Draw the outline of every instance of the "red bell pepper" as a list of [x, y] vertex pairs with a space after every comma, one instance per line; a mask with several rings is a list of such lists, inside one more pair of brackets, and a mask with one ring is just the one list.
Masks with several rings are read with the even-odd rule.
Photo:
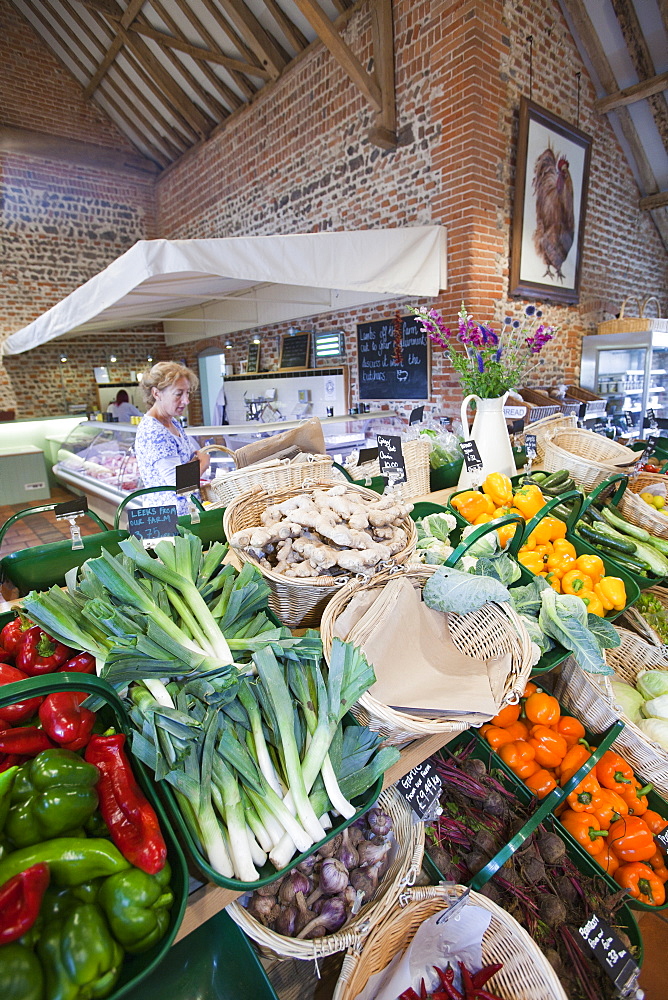
[[23, 614], [19, 613], [15, 618], [0, 630], [0, 643], [5, 650], [13, 657], [15, 657], [25, 636], [26, 632], [31, 626], [30, 622]]
[[44, 894], [48, 886], [50, 878], [48, 865], [42, 862], [28, 868], [11, 878], [0, 887], [0, 946], [18, 940], [32, 927], [38, 915]]
[[[0, 709], [0, 723], [12, 724], [24, 721], [32, 717], [37, 711], [42, 701], [42, 697], [37, 697], [17, 702]], [[0, 663], [0, 687], [6, 684], [26, 679], [28, 675], [10, 664]]]
[[73, 657], [67, 660], [63, 665], [58, 668], [58, 672], [66, 672], [95, 673], [95, 657], [91, 654], [87, 652], [80, 652]]
[[32, 626], [25, 634], [23, 641], [17, 653], [16, 660], [17, 668], [32, 676], [53, 672], [69, 659], [73, 651], [68, 647], [50, 637], [38, 626]]
[[100, 811], [115, 845], [129, 862], [149, 874], [155, 874], [164, 867], [167, 853], [164, 839], [161, 832], [157, 815], [136, 781], [129, 761], [124, 750], [125, 736], [121, 734], [102, 736], [95, 734], [91, 737], [85, 752], [85, 759], [96, 766], [100, 772], [100, 779], [97, 785]]
[[0, 731], [0, 753], [32, 757], [44, 750], [53, 748], [54, 744], [43, 730], [33, 726], [27, 726]]
[[96, 718], [95, 713], [82, 706], [82, 702], [88, 697], [86, 693], [66, 691], [56, 692], [46, 696], [39, 710], [39, 718], [44, 731], [54, 742], [63, 748], [74, 751], [84, 748], [89, 741]]

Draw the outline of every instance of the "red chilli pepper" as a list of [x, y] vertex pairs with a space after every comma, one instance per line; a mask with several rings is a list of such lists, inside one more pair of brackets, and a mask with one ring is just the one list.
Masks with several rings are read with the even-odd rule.
[[17, 652], [16, 661], [17, 668], [32, 676], [53, 672], [69, 659], [72, 652], [70, 648], [48, 636], [39, 626], [32, 626], [25, 634], [22, 644]]
[[398, 1000], [420, 1000], [419, 996], [413, 988], [409, 987], [399, 996]]
[[503, 963], [495, 963], [484, 967], [472, 976], [473, 987], [478, 990], [485, 986], [489, 979], [503, 968]]
[[454, 986], [454, 970], [450, 964], [445, 971], [435, 966], [433, 966], [439, 978], [443, 991], [449, 1000], [463, 1000], [463, 995]]
[[38, 916], [42, 900], [50, 879], [49, 869], [47, 863], [38, 863], [10, 878], [0, 889], [0, 946], [16, 941], [30, 929]]
[[166, 860], [166, 845], [161, 832], [157, 815], [136, 781], [129, 761], [124, 751], [125, 736], [121, 733], [109, 736], [92, 735], [85, 752], [85, 759], [96, 766], [100, 772], [100, 779], [97, 786], [102, 816], [108, 828], [113, 842], [130, 863], [150, 874], [155, 874], [163, 868]]
[[27, 618], [20, 614], [0, 630], [0, 643], [5, 650], [13, 657], [15, 657], [31, 624]]
[[[42, 697], [35, 697], [0, 708], [0, 723], [12, 724], [24, 721], [32, 717], [37, 711], [42, 701]], [[3, 662], [0, 666], [0, 686], [22, 680], [27, 679], [28, 675], [11, 665]]]
[[44, 730], [53, 741], [63, 748], [74, 751], [81, 749], [89, 742], [96, 717], [94, 712], [82, 706], [82, 702], [87, 698], [87, 693], [66, 691], [52, 693], [45, 698], [39, 710], [39, 718]]
[[33, 726], [26, 726], [0, 731], [0, 753], [33, 757], [44, 750], [53, 748], [54, 745], [43, 730]]
[[92, 654], [85, 652], [81, 652], [65, 662], [63, 665], [58, 668], [59, 672], [73, 672], [86, 673], [90, 674], [95, 673], [95, 658]]

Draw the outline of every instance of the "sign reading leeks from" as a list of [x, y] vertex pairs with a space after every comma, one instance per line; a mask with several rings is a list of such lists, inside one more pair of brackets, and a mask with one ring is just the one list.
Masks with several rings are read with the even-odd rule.
[[357, 325], [358, 371], [359, 398], [365, 400], [384, 399], [420, 400], [429, 398], [429, 345], [427, 335], [413, 316], [406, 316], [397, 321], [393, 318]]
[[147, 540], [177, 535], [177, 510], [175, 505], [166, 505], [164, 506], [128, 509], [128, 529], [131, 534]]

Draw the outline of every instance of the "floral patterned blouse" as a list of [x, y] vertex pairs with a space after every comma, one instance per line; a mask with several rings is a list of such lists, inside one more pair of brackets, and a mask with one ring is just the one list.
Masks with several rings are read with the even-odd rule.
[[[195, 440], [187, 435], [174, 419], [172, 424], [179, 434], [173, 434], [156, 418], [146, 414], [138, 426], [135, 442], [135, 452], [140, 475], [144, 487], [176, 484], [176, 466], [190, 461], [199, 447]], [[188, 496], [178, 496], [173, 492], [147, 494], [137, 499], [145, 506], [158, 506], [176, 504], [178, 515], [188, 514]]]

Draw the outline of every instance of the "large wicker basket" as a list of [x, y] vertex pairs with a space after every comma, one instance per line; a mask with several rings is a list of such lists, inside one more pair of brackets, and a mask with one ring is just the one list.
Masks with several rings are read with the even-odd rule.
[[[668, 752], [648, 738], [623, 712], [622, 708], [615, 704], [613, 692], [607, 677], [588, 674], [579, 667], [572, 657], [561, 665], [554, 692], [567, 710], [586, 723], [588, 728], [596, 732], [602, 732], [620, 718], [626, 725], [612, 745], [644, 780], [653, 782], [658, 792], [668, 798]], [[619, 679], [634, 685], [639, 672], [646, 669], [668, 670], [668, 662], [659, 648], [651, 645], [634, 633], [618, 627], [622, 642], [621, 646], [606, 652], [606, 659]]]
[[[267, 581], [271, 591], [268, 601], [270, 608], [285, 625], [291, 628], [318, 627], [328, 601], [350, 580], [349, 575], [334, 577], [327, 575], [304, 579], [293, 579], [262, 567], [257, 560], [241, 550], [234, 550], [241, 563], [250, 562], [257, 567]], [[223, 514], [223, 525], [226, 538], [230, 539], [237, 530], [260, 525], [261, 514], [269, 504], [278, 504], [294, 496], [298, 491], [294, 487], [271, 491], [258, 487], [238, 496], [228, 505]], [[395, 566], [408, 561], [416, 547], [417, 535], [415, 524], [407, 514], [401, 525], [407, 533], [406, 547], [391, 557], [390, 563]], [[363, 487], [348, 483], [347, 490], [374, 503], [379, 500], [378, 494]], [[330, 489], [333, 483], [329, 481], [310, 485], [302, 484], [301, 492], [312, 492], [316, 489]]]
[[[402, 443], [402, 451], [406, 469], [407, 481], [398, 487], [405, 500], [430, 493], [430, 469], [429, 458], [431, 450], [431, 442], [425, 438], [412, 440]], [[377, 477], [381, 475], [379, 461], [376, 459], [353, 467], [346, 467], [346, 471], [357, 481]]]
[[[486, 990], [508, 1000], [568, 1000], [559, 980], [547, 959], [529, 935], [512, 916], [485, 896], [472, 891], [466, 904], [480, 907], [491, 913], [491, 920], [482, 940], [483, 964], [503, 963], [503, 968], [487, 983]], [[403, 952], [425, 920], [449, 906], [466, 891], [462, 886], [442, 886], [413, 888], [407, 892], [409, 900], [403, 908], [398, 908], [381, 924], [377, 925], [364, 941], [361, 949], [351, 949], [345, 957], [333, 1000], [356, 1000], [371, 976], [383, 970], [398, 952]]]
[[[663, 655], [668, 659], [668, 644], [664, 643], [660, 636], [651, 626], [641, 613], [632, 605], [622, 613], [617, 621], [619, 625], [624, 626], [637, 633], [640, 637], [653, 646], [660, 648]], [[644, 592], [657, 598], [668, 613], [668, 590], [660, 585], [649, 589]]]
[[209, 496], [220, 506], [226, 506], [233, 501], [235, 497], [258, 486], [270, 491], [275, 491], [287, 488], [299, 489], [304, 481], [322, 482], [332, 478], [332, 458], [325, 455], [309, 455], [303, 455], [304, 461], [295, 462], [285, 459], [259, 465], [246, 467], [229, 473], [211, 482], [208, 487]]
[[340, 931], [321, 938], [301, 940], [284, 936], [266, 927], [253, 917], [239, 901], [228, 904], [227, 912], [249, 937], [259, 945], [261, 950], [286, 958], [301, 960], [312, 960], [359, 946], [360, 942], [384, 916], [396, 906], [400, 893], [413, 884], [421, 869], [424, 850], [424, 823], [414, 823], [412, 810], [395, 788], [391, 787], [382, 792], [378, 802], [392, 819], [394, 835], [398, 846], [396, 856], [379, 884], [373, 899], [362, 907], [357, 915]]
[[559, 429], [545, 433], [542, 444], [543, 450], [541, 465], [545, 471], [552, 472], [567, 468], [578, 485], [586, 489], [591, 489], [614, 473], [623, 471], [637, 461], [637, 454], [625, 447], [603, 436], [576, 428], [568, 430]]
[[577, 419], [573, 416], [566, 416], [560, 411], [540, 419], [532, 422], [530, 432], [536, 435], [537, 463], [539, 468], [543, 468], [543, 459], [545, 447], [545, 443], [549, 436], [559, 430], [572, 429], [577, 428]]
[[619, 504], [620, 511], [629, 522], [644, 529], [656, 537], [668, 539], [668, 516], [647, 503], [638, 495], [638, 491], [631, 492], [628, 488], [624, 493]]
[[[478, 611], [463, 615], [451, 615], [450, 624], [453, 642], [463, 653], [482, 658], [495, 657], [508, 651], [511, 655], [511, 666], [507, 676], [501, 707], [518, 700], [528, 682], [532, 666], [532, 649], [530, 637], [523, 623], [509, 604], [488, 604]], [[378, 701], [367, 691], [351, 709], [354, 716], [370, 729], [383, 735], [387, 744], [401, 745], [423, 736], [463, 731], [470, 727], [461, 717], [428, 719], [396, 710]], [[382, 588], [392, 576], [392, 571], [378, 575], [367, 582], [352, 581], [339, 591], [328, 604], [322, 619], [321, 632], [325, 657], [330, 658], [336, 620], [353, 596], [361, 589]], [[415, 587], [421, 589], [432, 574], [438, 570], [437, 566], [411, 565], [401, 570]]]
[[[668, 486], [668, 477], [663, 473], [656, 473], [641, 471], [631, 477], [629, 484], [629, 489], [634, 493], [639, 494], [645, 491], [649, 486], [660, 485]], [[637, 458], [640, 454], [635, 452]]]

